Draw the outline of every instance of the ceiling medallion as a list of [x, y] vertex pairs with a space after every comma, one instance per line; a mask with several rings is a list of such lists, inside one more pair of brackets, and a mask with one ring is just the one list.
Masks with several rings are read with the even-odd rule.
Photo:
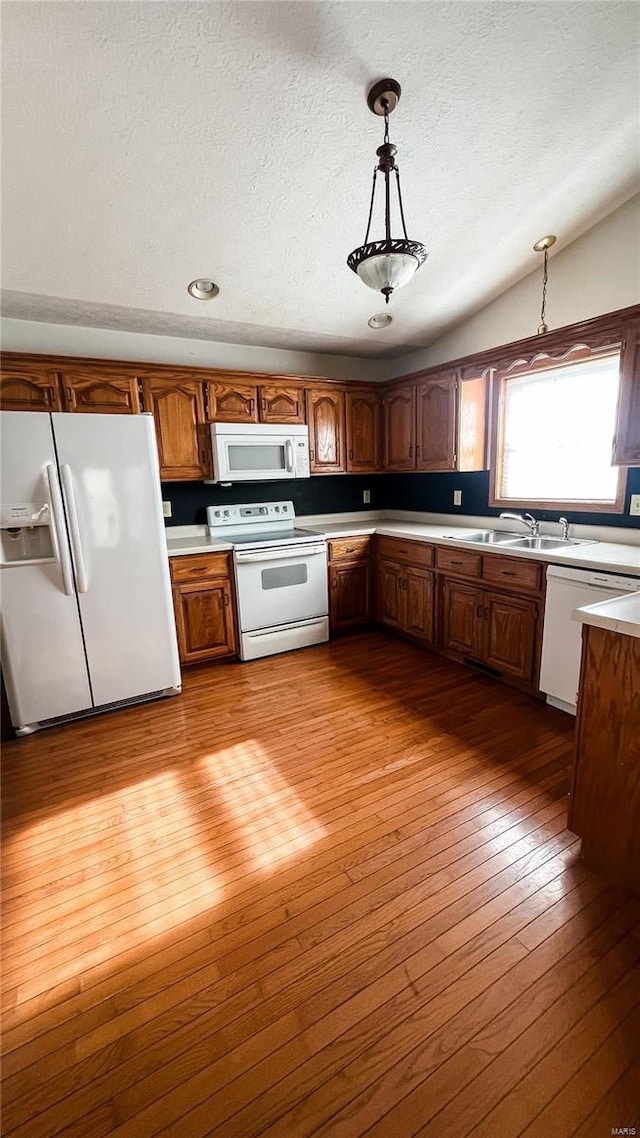
[[[404, 216], [399, 171], [395, 161], [397, 149], [389, 140], [389, 116], [398, 104], [401, 93], [400, 83], [387, 77], [377, 83], [368, 91], [367, 102], [370, 110], [375, 114], [384, 117], [384, 142], [376, 151], [378, 162], [374, 169], [370, 208], [364, 244], [351, 252], [347, 259], [347, 264], [367, 286], [383, 293], [387, 304], [393, 291], [407, 283], [429, 255], [425, 246], [419, 242], [408, 238]], [[385, 189], [385, 238], [375, 241], [369, 241], [378, 171], [384, 175]], [[404, 238], [391, 238], [391, 173], [395, 174], [399, 211]]]
[[540, 318], [540, 324], [537, 330], [538, 335], [547, 333], [549, 328], [545, 321], [546, 299], [546, 295], [548, 279], [548, 251], [555, 243], [558, 238], [554, 235], [547, 235], [536, 242], [533, 246], [533, 251], [538, 252], [543, 252], [543, 273], [542, 296]]

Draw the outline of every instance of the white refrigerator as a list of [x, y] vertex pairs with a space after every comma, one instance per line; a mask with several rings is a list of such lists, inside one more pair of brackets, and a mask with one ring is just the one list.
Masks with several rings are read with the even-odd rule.
[[12, 721], [18, 734], [26, 734], [41, 726], [126, 703], [180, 692], [180, 674], [161, 499], [153, 416], [128, 416], [0, 411], [1, 472], [0, 497], [2, 664]]

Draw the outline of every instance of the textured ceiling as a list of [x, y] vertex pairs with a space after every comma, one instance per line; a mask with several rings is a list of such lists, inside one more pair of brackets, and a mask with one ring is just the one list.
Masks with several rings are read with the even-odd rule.
[[[371, 355], [397, 354], [432, 340], [538, 266], [530, 245], [545, 232], [560, 234], [560, 248], [633, 193], [640, 170], [638, 140], [638, 6], [634, 3], [420, 2], [174, 3], [56, 0], [44, 3], [3, 2], [3, 274], [5, 315], [275, 346]], [[365, 321], [384, 306], [347, 268], [344, 258], [363, 239], [376, 146], [381, 142], [381, 122], [366, 109], [365, 93], [371, 82], [388, 73], [401, 80], [404, 95], [391, 121], [391, 138], [398, 145], [409, 235], [426, 243], [431, 256], [412, 282], [391, 299], [395, 322], [383, 332], [369, 331]], [[213, 277], [221, 289], [218, 299], [204, 303], [187, 296], [186, 284], [200, 274]]]

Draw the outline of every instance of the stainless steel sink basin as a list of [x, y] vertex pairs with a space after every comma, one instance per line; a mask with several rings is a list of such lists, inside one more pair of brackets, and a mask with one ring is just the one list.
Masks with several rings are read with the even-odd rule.
[[562, 540], [564, 539], [545, 536], [527, 537], [520, 538], [511, 544], [511, 548], [517, 548], [537, 550], [555, 550], [588, 544], [592, 544], [592, 542], [582, 540], [572, 539]]
[[503, 531], [480, 531], [462, 535], [464, 536], [451, 537], [451, 535], [442, 535], [452, 540], [482, 544], [503, 544], [517, 541], [521, 535], [514, 533]]

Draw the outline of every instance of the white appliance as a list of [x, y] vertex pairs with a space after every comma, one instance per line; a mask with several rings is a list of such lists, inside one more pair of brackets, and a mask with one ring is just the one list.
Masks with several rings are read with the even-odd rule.
[[571, 616], [576, 609], [631, 592], [640, 591], [640, 578], [608, 574], [593, 570], [585, 570], [553, 565], [547, 569], [547, 587], [543, 631], [540, 683], [540, 689], [547, 694], [548, 703], [575, 716], [580, 669], [582, 625]]
[[0, 527], [3, 668], [12, 721], [19, 735], [46, 725], [129, 702], [180, 691], [180, 674], [165, 539], [153, 419], [150, 415], [128, 416], [19, 412], [1, 412], [0, 421], [2, 447]]
[[210, 426], [214, 473], [213, 483], [225, 482], [266, 481], [310, 477], [308, 427], [304, 425], [283, 425], [212, 423]]
[[328, 608], [327, 543], [322, 535], [295, 528], [295, 513], [292, 501], [213, 507], [206, 509], [210, 536], [232, 542], [240, 629], [240, 657], [245, 661], [328, 641], [329, 635]]

